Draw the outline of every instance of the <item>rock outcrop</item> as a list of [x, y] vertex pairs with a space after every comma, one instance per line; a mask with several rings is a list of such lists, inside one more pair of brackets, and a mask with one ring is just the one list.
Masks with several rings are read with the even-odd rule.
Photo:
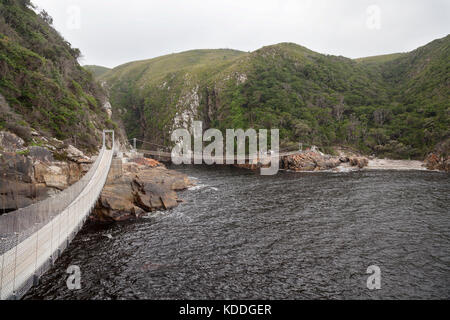
[[[92, 160], [86, 156], [83, 152], [70, 145], [66, 145], [61, 141], [54, 139], [51, 146], [24, 146], [23, 140], [16, 135], [6, 131], [0, 131], [0, 213], [12, 211], [25, 207], [67, 188], [69, 186], [78, 181], [90, 168]], [[54, 161], [57, 155], [59, 161]], [[33, 137], [37, 134], [32, 132]], [[45, 138], [40, 137], [41, 141]]]
[[432, 153], [427, 156], [427, 157], [424, 162], [425, 167], [430, 170], [439, 170], [447, 172], [450, 172], [450, 156], [448, 156], [440, 155], [436, 153]]
[[307, 151], [298, 154], [286, 156], [282, 157], [281, 162], [281, 168], [296, 171], [312, 171], [329, 170], [335, 168], [341, 164], [341, 162], [338, 157], [334, 157], [329, 155], [325, 155], [319, 152], [315, 151]]
[[102, 192], [91, 218], [98, 221], [120, 221], [138, 217], [155, 210], [166, 210], [177, 206], [180, 201], [175, 191], [185, 189], [192, 184], [186, 175], [180, 173], [172, 170], [168, 170], [165, 166], [153, 159], [141, 158], [122, 164], [122, 176], [109, 179]]

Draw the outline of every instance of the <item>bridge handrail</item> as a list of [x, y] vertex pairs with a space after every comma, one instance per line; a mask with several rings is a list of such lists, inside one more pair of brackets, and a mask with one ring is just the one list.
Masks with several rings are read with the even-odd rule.
[[[25, 233], [30, 229], [34, 229], [38, 225], [45, 224], [70, 204], [81, 192], [90, 180], [100, 164], [105, 148], [102, 148], [99, 153], [95, 161], [88, 172], [78, 181], [66, 189], [44, 200], [26, 207], [4, 214], [0, 216], [0, 240], [3, 242], [8, 242], [7, 239], [18, 235]], [[0, 245], [0, 255], [11, 248], [4, 245]]]
[[58, 194], [43, 201], [0, 217], [1, 238], [0, 243], [0, 300], [22, 297], [43, 273], [47, 271], [76, 234], [93, 208], [102, 190], [107, 178], [111, 164], [114, 151], [114, 146], [110, 151], [103, 147], [91, 168], [78, 182]]

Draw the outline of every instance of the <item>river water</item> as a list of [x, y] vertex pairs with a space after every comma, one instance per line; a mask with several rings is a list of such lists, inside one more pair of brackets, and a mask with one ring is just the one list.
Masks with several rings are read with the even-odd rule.
[[[175, 168], [195, 179], [197, 186], [180, 193], [185, 202], [171, 211], [152, 213], [142, 220], [104, 226], [86, 225], [51, 270], [41, 278], [41, 283], [30, 291], [25, 299], [345, 299], [409, 299], [450, 298], [450, 176], [444, 173], [417, 171], [367, 171], [344, 173], [299, 173], [281, 172], [275, 176], [261, 176], [253, 172], [236, 168], [197, 166]], [[81, 290], [68, 290], [66, 269], [71, 265], [78, 265], [81, 271]], [[367, 289], [367, 267], [377, 265], [381, 271], [381, 290]]]

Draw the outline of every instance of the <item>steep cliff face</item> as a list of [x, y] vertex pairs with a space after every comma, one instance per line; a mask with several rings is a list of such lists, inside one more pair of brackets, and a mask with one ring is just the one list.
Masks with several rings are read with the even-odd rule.
[[156, 143], [169, 143], [171, 130], [180, 126], [189, 127], [194, 119], [204, 118], [209, 113], [205, 106], [205, 100], [214, 89], [214, 79], [221, 79], [226, 78], [227, 69], [231, 67], [236, 60], [247, 54], [234, 50], [223, 49], [219, 50], [196, 50], [122, 65], [99, 77], [99, 81], [105, 85], [110, 93], [114, 111], [122, 118], [129, 137], [136, 137]]
[[102, 129], [114, 129], [119, 145], [126, 145], [126, 136], [119, 118], [115, 118], [106, 91], [95, 80], [92, 74], [80, 66], [77, 60], [80, 55], [80, 51], [71, 47], [51, 26], [52, 20], [45, 12], [37, 14], [29, 0], [1, 0], [0, 5], [0, 213], [15, 210], [41, 200], [66, 188], [80, 179], [89, 169], [91, 161], [90, 156], [97, 153], [101, 142]]
[[283, 146], [295, 146], [300, 141], [307, 145], [317, 145], [326, 149], [337, 145], [354, 147], [364, 153], [397, 158], [423, 158], [439, 143], [448, 138], [450, 98], [448, 77], [450, 36], [447, 36], [409, 53], [366, 58], [356, 60], [320, 54], [295, 44], [286, 43], [265, 47], [250, 53], [228, 50], [195, 50], [122, 65], [103, 74], [100, 78], [111, 91], [112, 99], [125, 124], [128, 135], [159, 144], [170, 144], [170, 132], [178, 127], [189, 127], [193, 120], [202, 120], [205, 128], [279, 128]]
[[0, 4], [0, 130], [7, 130], [15, 133], [25, 140], [25, 144], [40, 143], [39, 141], [34, 141], [31, 132], [35, 131], [47, 139], [53, 137], [74, 144], [85, 151], [94, 152], [99, 144], [102, 129], [116, 129], [118, 137], [124, 141], [124, 135], [108, 113], [109, 102], [104, 90], [97, 83], [90, 72], [81, 67], [78, 62], [80, 52], [63, 39], [57, 31], [51, 27], [52, 19], [44, 12], [36, 14], [29, 0], [2, 0]]

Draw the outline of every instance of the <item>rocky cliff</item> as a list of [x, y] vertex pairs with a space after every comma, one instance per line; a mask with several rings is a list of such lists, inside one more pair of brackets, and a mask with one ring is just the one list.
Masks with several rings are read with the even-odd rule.
[[[63, 190], [79, 180], [89, 169], [92, 163], [92, 159], [73, 146], [56, 139], [49, 139], [45, 145], [41, 146], [36, 145], [26, 146], [24, 140], [10, 132], [0, 130], [0, 212], [9, 212], [29, 205], [42, 200]], [[34, 134], [38, 137], [37, 133]]]

